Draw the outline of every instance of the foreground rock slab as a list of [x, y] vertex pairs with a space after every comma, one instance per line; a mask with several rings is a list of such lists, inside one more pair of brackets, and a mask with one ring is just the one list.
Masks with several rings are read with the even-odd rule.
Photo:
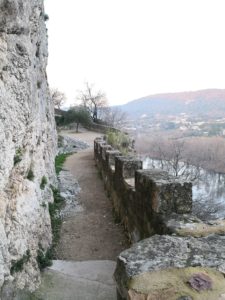
[[112, 261], [88, 261], [78, 262], [60, 261], [54, 261], [53, 266], [44, 272], [41, 285], [34, 295], [20, 298], [20, 300], [38, 300], [42, 299], [47, 300], [61, 300], [63, 299], [70, 300], [116, 300], [116, 289], [115, 284], [112, 278], [116, 263]]
[[216, 235], [200, 238], [155, 235], [136, 244], [129, 249], [122, 252], [118, 258], [116, 270], [114, 276], [116, 281], [119, 294], [119, 299], [142, 300], [200, 300], [220, 300], [225, 299], [225, 237]]

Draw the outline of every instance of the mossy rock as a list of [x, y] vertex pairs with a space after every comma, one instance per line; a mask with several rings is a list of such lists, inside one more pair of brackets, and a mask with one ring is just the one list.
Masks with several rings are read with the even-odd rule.
[[[163, 270], [151, 272], [143, 273], [139, 275], [133, 277], [130, 281], [128, 285], [128, 295], [130, 300], [173, 300], [185, 299], [200, 300], [214, 300], [225, 299], [225, 281], [224, 274], [214, 269], [208, 268], [192, 267], [178, 269], [176, 268]], [[199, 291], [194, 289], [189, 283], [190, 279], [197, 274], [203, 274], [208, 277], [211, 281], [211, 288]]]

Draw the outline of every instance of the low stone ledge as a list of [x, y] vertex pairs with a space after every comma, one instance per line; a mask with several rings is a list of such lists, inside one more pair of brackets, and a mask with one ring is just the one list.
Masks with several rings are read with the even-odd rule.
[[[212, 235], [203, 238], [183, 237], [163, 235], [164, 236], [155, 235], [151, 237], [135, 244], [129, 249], [122, 252], [118, 258], [116, 270], [114, 276], [116, 282], [119, 295], [118, 299], [153, 300], [159, 299], [162, 300], [171, 300], [186, 299], [199, 300], [197, 299], [208, 300], [225, 299], [225, 280], [224, 276], [225, 272], [225, 236]], [[198, 288], [194, 288], [195, 278], [197, 287]]]
[[168, 233], [173, 234], [180, 236], [206, 237], [207, 236], [211, 234], [225, 235], [225, 220], [216, 220], [208, 221], [204, 222], [195, 216], [190, 214], [179, 215], [177, 214], [171, 214], [170, 216], [165, 219], [164, 223], [166, 228], [168, 228]]

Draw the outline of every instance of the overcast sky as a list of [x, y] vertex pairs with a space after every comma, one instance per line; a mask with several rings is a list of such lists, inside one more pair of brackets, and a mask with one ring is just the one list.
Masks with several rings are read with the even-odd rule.
[[45, 9], [50, 18], [47, 23], [49, 38], [49, 56], [48, 75], [50, 86], [55, 87], [66, 93], [68, 100], [67, 104], [73, 103], [78, 90], [82, 88], [85, 81], [95, 83], [96, 87], [106, 92], [107, 97], [111, 104], [121, 104], [146, 95], [157, 93], [195, 90], [209, 88], [225, 88], [225, 0], [66, 0], [62, 1], [50, 0], [45, 0]]

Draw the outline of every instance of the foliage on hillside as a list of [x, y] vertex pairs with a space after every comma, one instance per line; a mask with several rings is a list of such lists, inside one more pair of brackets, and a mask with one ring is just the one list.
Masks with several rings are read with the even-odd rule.
[[73, 107], [66, 111], [64, 112], [62, 117], [58, 117], [56, 120], [57, 125], [60, 126], [68, 125], [74, 123], [76, 124], [76, 130], [78, 133], [79, 126], [80, 124], [85, 125], [87, 125], [91, 123], [91, 118], [90, 114], [87, 109], [86, 109], [83, 107]]
[[129, 102], [126, 104], [121, 106], [121, 109], [131, 115], [138, 117], [144, 114], [149, 116], [153, 116], [157, 114], [161, 114], [166, 116], [171, 115], [178, 115], [184, 113], [194, 116], [203, 116], [220, 117], [225, 116], [225, 89], [210, 89], [208, 90], [202, 90], [194, 92], [173, 93], [152, 95], [148, 96]]

